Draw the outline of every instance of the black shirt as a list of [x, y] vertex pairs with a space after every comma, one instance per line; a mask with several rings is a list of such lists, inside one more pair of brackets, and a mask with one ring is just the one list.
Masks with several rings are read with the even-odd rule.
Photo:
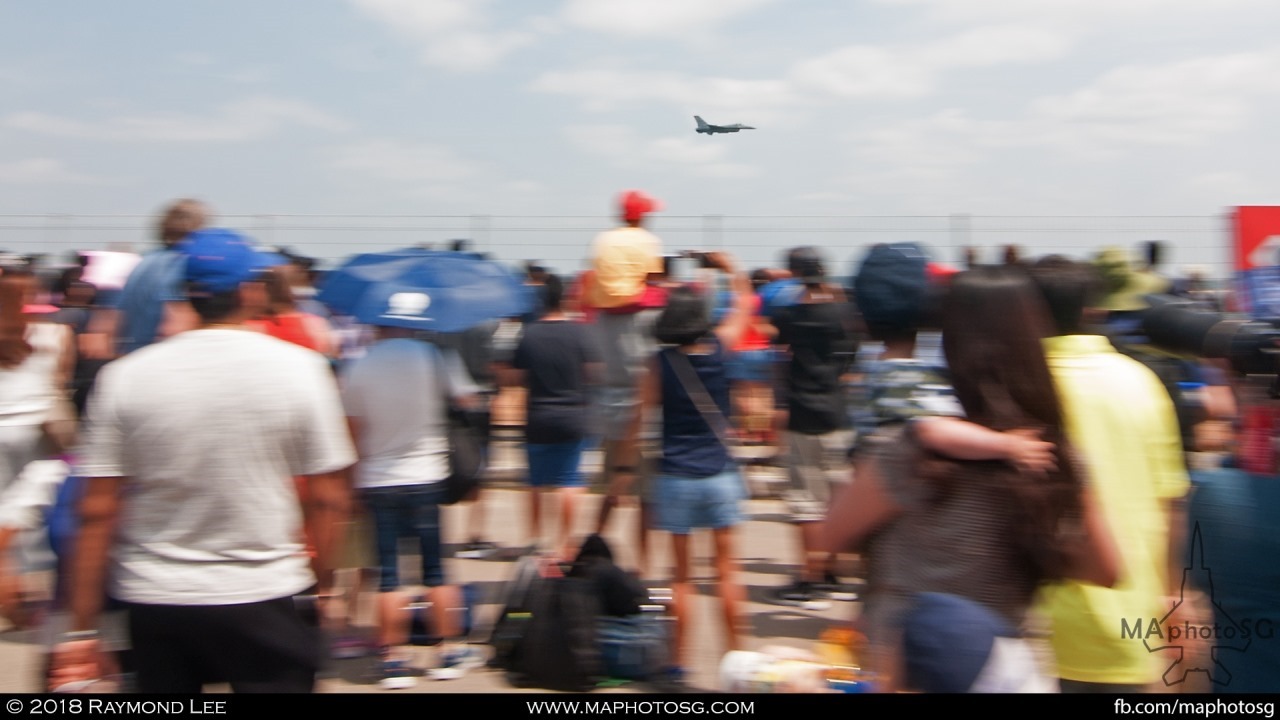
[[845, 302], [799, 304], [779, 309], [773, 319], [778, 331], [776, 343], [789, 346], [791, 355], [788, 373], [788, 430], [810, 434], [822, 434], [849, 427], [844, 390], [841, 377], [850, 367], [857, 346], [856, 337], [851, 325], [853, 314], [851, 306]]
[[588, 326], [568, 321], [540, 321], [527, 326], [515, 352], [513, 366], [526, 372], [527, 399], [526, 440], [531, 443], [558, 443], [579, 440], [586, 435], [590, 396], [586, 365], [599, 362], [599, 355]]

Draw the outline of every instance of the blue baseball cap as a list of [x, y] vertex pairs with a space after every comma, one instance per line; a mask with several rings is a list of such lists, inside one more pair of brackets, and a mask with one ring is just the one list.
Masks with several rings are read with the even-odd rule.
[[768, 283], [760, 288], [758, 293], [762, 301], [762, 307], [761, 314], [767, 318], [772, 319], [780, 309], [797, 305], [804, 291], [804, 286], [799, 280], [792, 278], [787, 278]]
[[927, 255], [922, 247], [914, 243], [877, 244], [868, 250], [858, 269], [854, 281], [855, 300], [867, 326], [873, 331], [889, 331], [914, 330], [920, 320], [928, 286]]
[[208, 228], [191, 233], [179, 246], [178, 250], [187, 256], [185, 278], [189, 285], [189, 292], [196, 294], [215, 294], [235, 290], [241, 283], [251, 280], [262, 270], [287, 263], [287, 258], [276, 253], [262, 251], [253, 247], [249, 238], [233, 230], [218, 228]]

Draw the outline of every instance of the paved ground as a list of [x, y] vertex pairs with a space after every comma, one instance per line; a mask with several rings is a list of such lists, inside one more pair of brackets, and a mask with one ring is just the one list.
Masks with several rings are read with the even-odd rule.
[[[765, 597], [770, 588], [788, 583], [798, 557], [798, 539], [793, 528], [782, 521], [782, 502], [764, 497], [746, 503], [747, 520], [739, 529], [737, 539], [741, 570], [740, 580], [746, 587], [750, 634], [748, 650], [776, 644], [810, 649], [821, 632], [835, 622], [855, 617], [858, 603], [837, 602], [822, 612], [773, 605]], [[710, 564], [710, 537], [695, 540], [696, 576], [702, 578], [690, 627], [692, 659], [687, 668], [690, 686], [709, 690], [718, 688], [718, 665], [725, 651]], [[15, 632], [0, 632], [0, 692], [37, 692], [46, 633], [37, 631]], [[508, 481], [489, 493], [487, 526], [492, 539], [507, 548], [525, 546], [527, 493], [516, 484]], [[510, 557], [485, 560], [449, 559], [446, 571], [459, 581], [477, 583], [486, 597], [494, 598], [514, 567]], [[325, 692], [385, 692], [377, 686], [371, 659], [333, 662], [319, 688]], [[500, 672], [480, 669], [459, 680], [439, 682], [423, 679], [414, 690], [395, 692], [511, 692], [524, 690], [511, 687]], [[608, 537], [624, 566], [633, 566], [635, 560], [630, 541], [635, 535], [636, 510], [624, 505], [616, 515]], [[443, 519], [446, 541], [456, 546], [464, 540], [462, 508], [449, 507]], [[580, 530], [586, 533], [594, 519], [600, 496], [587, 495], [580, 516]], [[660, 543], [651, 574], [656, 581], [669, 576], [665, 543]], [[520, 472], [515, 454], [498, 455], [498, 472], [510, 479]], [[430, 667], [434, 659], [432, 648], [417, 648], [419, 667]], [[752, 484], [763, 494], [770, 484], [757, 475]], [[482, 616], [487, 621], [497, 608], [486, 604]], [[637, 692], [641, 688], [623, 688], [622, 692]]]

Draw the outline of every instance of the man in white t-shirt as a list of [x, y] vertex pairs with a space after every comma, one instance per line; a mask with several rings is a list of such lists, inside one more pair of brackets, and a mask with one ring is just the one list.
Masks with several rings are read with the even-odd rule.
[[408, 666], [407, 658], [395, 649], [408, 643], [411, 595], [403, 589], [399, 571], [399, 539], [412, 538], [418, 542], [421, 565], [420, 583], [427, 588], [425, 600], [431, 604], [436, 631], [446, 641], [440, 651], [440, 662], [430, 675], [437, 679], [454, 679], [480, 664], [479, 654], [454, 641], [463, 634], [460, 619], [462, 604], [459, 588], [446, 584], [442, 556], [439, 507], [444, 497], [444, 481], [450, 473], [447, 411], [450, 399], [464, 404], [474, 399], [477, 391], [456, 353], [444, 354], [433, 345], [415, 338], [412, 330], [378, 326], [378, 340], [342, 372], [341, 391], [348, 422], [360, 456], [355, 475], [359, 495], [373, 518], [380, 569], [378, 612], [381, 686], [386, 689], [405, 689], [415, 685], [417, 672]]
[[350, 502], [346, 470], [356, 461], [334, 378], [326, 360], [316, 353], [242, 327], [266, 306], [268, 294], [259, 272], [280, 259], [253, 250], [244, 238], [230, 231], [211, 229], [194, 233], [182, 245], [191, 304], [201, 320], [200, 327], [136, 351], [105, 367], [89, 404], [88, 428], [77, 471], [87, 479], [81, 509], [81, 527], [70, 572], [72, 629], [55, 649], [50, 680], [52, 688], [98, 677], [96, 625], [105, 594], [126, 606], [139, 692], [196, 693], [208, 682], [228, 682], [236, 692], [306, 692], [312, 690], [321, 657], [320, 632], [300, 611], [298, 598], [328, 583], [339, 533]]

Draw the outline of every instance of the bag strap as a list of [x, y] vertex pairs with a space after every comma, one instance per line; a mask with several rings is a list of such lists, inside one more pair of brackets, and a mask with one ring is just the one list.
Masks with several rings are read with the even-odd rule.
[[683, 388], [725, 449], [730, 451], [736, 444], [730, 440], [729, 430], [730, 426], [719, 407], [712, 399], [705, 386], [697, 376], [696, 371], [686, 355], [673, 348], [669, 348], [663, 351]]

